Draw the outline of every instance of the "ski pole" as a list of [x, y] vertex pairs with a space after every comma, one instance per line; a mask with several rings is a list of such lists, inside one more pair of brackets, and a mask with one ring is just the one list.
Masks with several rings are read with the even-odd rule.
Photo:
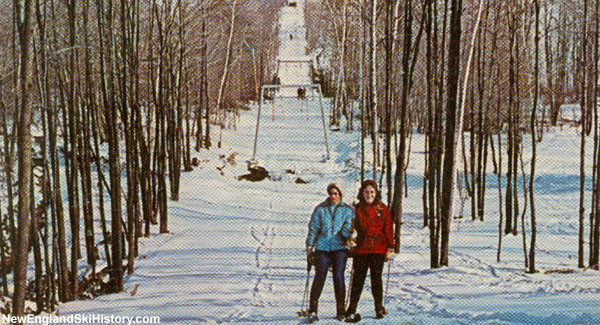
[[309, 258], [307, 258], [307, 270], [305, 286], [302, 303], [301, 308], [301, 309], [298, 313], [299, 318], [300, 317], [307, 316], [307, 310], [305, 310], [305, 304], [308, 296], [308, 292], [310, 279], [310, 271], [312, 267], [312, 265]]
[[304, 310], [305, 306], [306, 299], [307, 299], [309, 283], [310, 281], [310, 268], [307, 268], [307, 272], [305, 286], [302, 303], [302, 310]]
[[386, 287], [385, 291], [384, 300], [384, 305], [386, 304], [387, 300], [389, 284], [390, 276], [390, 271], [391, 265], [393, 261], [394, 260], [390, 260], [388, 264], [387, 273]]

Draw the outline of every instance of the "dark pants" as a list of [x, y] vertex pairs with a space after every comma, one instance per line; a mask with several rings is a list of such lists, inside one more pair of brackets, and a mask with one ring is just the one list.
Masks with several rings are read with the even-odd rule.
[[347, 250], [339, 250], [335, 251], [316, 251], [315, 266], [315, 270], [316, 274], [312, 284], [310, 295], [310, 312], [318, 312], [318, 301], [322, 292], [326, 279], [329, 266], [332, 265], [333, 269], [333, 280], [336, 303], [338, 313], [343, 313], [345, 302], [345, 289], [344, 274], [347, 258]]
[[370, 269], [371, 289], [375, 303], [375, 310], [378, 311], [383, 309], [383, 290], [382, 275], [385, 258], [385, 254], [362, 254], [353, 256], [353, 269], [350, 304], [347, 313], [351, 314], [355, 313], [357, 308], [360, 297], [362, 292], [368, 269]]

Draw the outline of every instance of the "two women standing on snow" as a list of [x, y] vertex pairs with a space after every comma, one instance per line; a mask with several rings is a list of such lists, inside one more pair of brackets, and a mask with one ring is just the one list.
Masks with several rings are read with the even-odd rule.
[[318, 321], [318, 302], [324, 286], [329, 266], [333, 267], [333, 280], [337, 312], [336, 317], [339, 321], [345, 318], [345, 284], [344, 275], [348, 253], [347, 241], [351, 234], [352, 221], [354, 217], [354, 211], [350, 206], [342, 202], [342, 192], [336, 184], [330, 184], [327, 188], [328, 198], [314, 209], [309, 224], [309, 230], [306, 242], [306, 254], [314, 254], [315, 275], [310, 292], [309, 321]]
[[387, 313], [383, 305], [383, 284], [382, 277], [384, 262], [393, 258], [394, 248], [393, 226], [390, 212], [386, 205], [381, 202], [381, 195], [375, 181], [367, 180], [362, 183], [358, 196], [359, 202], [355, 208], [356, 217], [353, 221], [353, 228], [357, 231], [356, 245], [353, 249], [353, 271], [350, 302], [346, 315], [346, 322], [360, 322], [360, 315], [356, 312], [368, 269], [370, 272], [371, 290], [374, 298], [376, 318], [381, 319]]

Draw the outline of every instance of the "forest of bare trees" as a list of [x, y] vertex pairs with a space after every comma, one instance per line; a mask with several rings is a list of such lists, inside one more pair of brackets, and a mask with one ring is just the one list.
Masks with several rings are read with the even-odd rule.
[[[0, 46], [0, 103], [2, 134], [2, 200], [8, 204], [1, 206], [0, 257], [4, 297], [9, 295], [7, 275], [14, 269], [13, 315], [23, 315], [25, 299], [36, 301], [36, 312], [52, 310], [56, 303], [123, 290], [123, 272], [132, 273], [138, 252], [138, 237], [149, 235], [156, 224], [160, 233], [168, 232], [167, 200], [178, 200], [181, 171], [192, 170], [191, 150], [205, 150], [223, 140], [210, 138], [209, 127], [234, 127], [238, 112], [256, 97], [257, 84], [270, 77], [276, 50], [276, 11], [282, 3], [255, 1], [196, 1], [26, 0], [0, 2], [0, 23], [3, 42]], [[28, 254], [34, 250], [35, 281], [27, 283]]]
[[[3, 296], [10, 295], [8, 276], [13, 272], [13, 315], [54, 310], [56, 303], [122, 291], [124, 274], [133, 272], [139, 237], [169, 232], [168, 200], [179, 200], [181, 172], [193, 170], [192, 152], [221, 146], [225, 140], [212, 128], [235, 128], [241, 110], [248, 109], [261, 84], [271, 83], [277, 52], [277, 9], [287, 1], [240, 0], [128, 0], [0, 0], [0, 152], [0, 193], [0, 268]], [[500, 206], [497, 260], [501, 260], [503, 235], [522, 236], [524, 267], [535, 273], [536, 214], [535, 197], [536, 148], [548, 127], [561, 124], [579, 127], [581, 144], [578, 266], [598, 269], [600, 250], [600, 143], [598, 105], [600, 0], [475, 0], [306, 0], [308, 52], [320, 56], [320, 64], [313, 67], [313, 78], [332, 99], [330, 129], [348, 132], [361, 125], [361, 179], [369, 172], [385, 188], [396, 226], [396, 252], [401, 248], [402, 205], [407, 191], [406, 172], [413, 133], [426, 135], [422, 200], [423, 226], [429, 229], [430, 267], [449, 266], [450, 223], [463, 212], [455, 203], [469, 199], [469, 218], [483, 221], [491, 203]], [[497, 202], [486, 201], [486, 174], [498, 178]], [[570, 120], [561, 114], [562, 104], [580, 104], [580, 120]], [[585, 161], [587, 142], [593, 142], [593, 161]], [[532, 159], [524, 163], [523, 148], [531, 145]], [[36, 302], [36, 311], [25, 311], [25, 299]], [[586, 179], [591, 179], [593, 191], [584, 191]], [[27, 265], [34, 265], [34, 277], [27, 276]]]
[[[430, 261], [433, 268], [448, 264], [448, 247], [451, 219], [462, 218], [462, 207], [453, 206], [457, 202], [470, 201], [470, 215], [473, 220], [484, 220], [487, 205], [498, 204], [500, 208], [497, 260], [501, 260], [502, 238], [505, 234], [522, 235], [524, 266], [531, 272], [535, 272], [536, 219], [534, 194], [536, 165], [536, 144], [543, 140], [544, 131], [549, 127], [561, 124], [579, 127], [581, 136], [579, 238], [579, 267], [598, 267], [599, 250], [598, 150], [600, 144], [597, 125], [599, 0], [567, 1], [428, 0], [424, 1], [400, 0], [310, 1], [306, 11], [310, 49], [316, 52], [330, 52], [332, 59], [317, 72], [320, 81], [329, 82], [336, 97], [332, 110], [331, 124], [340, 123], [340, 116], [351, 116], [354, 102], [358, 103], [362, 129], [362, 178], [364, 178], [365, 159], [372, 159], [372, 175], [387, 187], [397, 230], [402, 226], [402, 202], [406, 191], [405, 180], [412, 134], [416, 132], [425, 134], [426, 148], [422, 204], [424, 226], [430, 230]], [[485, 202], [486, 176], [490, 172], [498, 177], [497, 202]], [[581, 119], [573, 120], [561, 115], [562, 104], [581, 104]], [[593, 193], [585, 192], [586, 164], [591, 164]], [[585, 141], [594, 141], [593, 161], [585, 161]], [[532, 160], [524, 162], [523, 149], [525, 145], [531, 146]], [[364, 152], [365, 141], [370, 141], [372, 152]], [[401, 232], [396, 230], [398, 251]], [[523, 141], [529, 136], [536, 141]]]

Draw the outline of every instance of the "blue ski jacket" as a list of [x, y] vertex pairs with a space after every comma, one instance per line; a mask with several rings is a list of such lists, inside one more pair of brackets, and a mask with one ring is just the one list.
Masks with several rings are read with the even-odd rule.
[[336, 205], [332, 205], [328, 199], [315, 207], [310, 219], [308, 235], [306, 241], [306, 246], [314, 246], [315, 250], [326, 251], [332, 251], [348, 249], [346, 242], [347, 238], [349, 238], [351, 234], [352, 221], [355, 215], [353, 208], [342, 202]]

